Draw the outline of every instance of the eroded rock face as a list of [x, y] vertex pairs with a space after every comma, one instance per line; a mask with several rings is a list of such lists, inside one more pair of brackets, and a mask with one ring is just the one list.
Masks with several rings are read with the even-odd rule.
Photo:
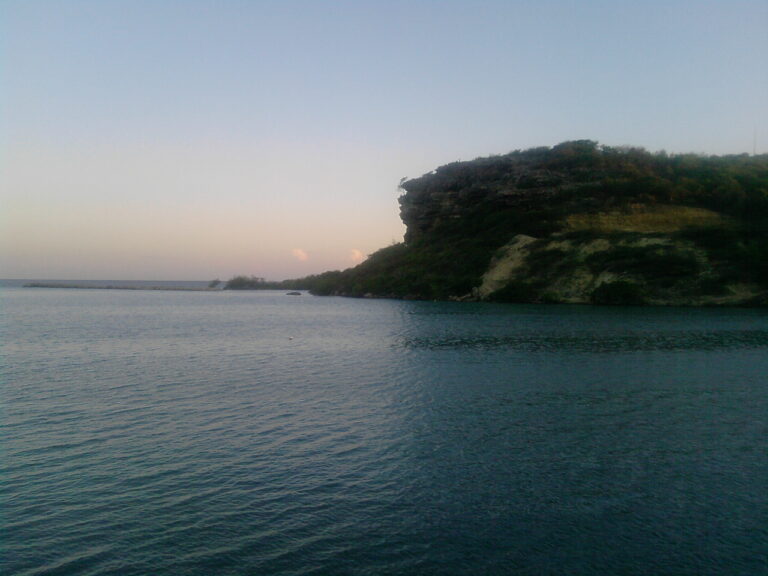
[[689, 241], [655, 235], [646, 235], [620, 239], [600, 238], [581, 241], [563, 240], [558, 236], [541, 239], [519, 235], [497, 252], [472, 297], [481, 300], [511, 300], [587, 304], [724, 305], [736, 305], [759, 301], [765, 294], [764, 288], [756, 283], [733, 282], [714, 287], [706, 285], [718, 274], [706, 251]]
[[622, 304], [757, 304], [768, 302], [768, 156], [711, 157], [654, 155], [640, 149], [602, 147], [591, 141], [575, 141], [553, 146], [445, 165], [426, 175], [401, 183], [400, 215], [407, 228], [403, 243], [381, 249], [358, 267], [314, 278], [316, 292], [360, 296], [366, 295], [404, 298]]
[[481, 284], [472, 295], [481, 300], [488, 299], [496, 292], [502, 289], [511, 281], [521, 277], [525, 274], [527, 260], [531, 254], [531, 245], [537, 242], [536, 238], [524, 235], [518, 235], [508, 244], [503, 247], [492, 259], [487, 270], [483, 276]]
[[[520, 165], [510, 164], [505, 172], [498, 171], [495, 180], [484, 182], [482, 169], [471, 175], [460, 172], [454, 173], [450, 165], [431, 174], [405, 182], [401, 186], [405, 193], [399, 198], [400, 216], [407, 228], [405, 242], [415, 241], [444, 224], [464, 217], [482, 204], [488, 208], [525, 210], [538, 204], [554, 200], [563, 192], [573, 190], [575, 185], [571, 180], [571, 175], [564, 171], [555, 171]], [[592, 174], [589, 179], [576, 186], [598, 180], [601, 174]]]
[[471, 162], [456, 162], [443, 166], [424, 176], [406, 181], [400, 185], [406, 193], [399, 198], [401, 218], [407, 227], [405, 242], [417, 240], [447, 222], [465, 217], [480, 205], [487, 209], [516, 210], [525, 211], [549, 202], [556, 202], [560, 196], [600, 182], [608, 178], [619, 177], [627, 171], [621, 162], [606, 163], [596, 141], [581, 140], [562, 143], [551, 148], [545, 147], [485, 158], [479, 158]]

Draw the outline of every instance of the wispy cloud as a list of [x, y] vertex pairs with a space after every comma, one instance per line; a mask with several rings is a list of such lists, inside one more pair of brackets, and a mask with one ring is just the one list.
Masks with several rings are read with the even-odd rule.
[[310, 258], [309, 257], [308, 253], [304, 250], [300, 248], [294, 248], [291, 252], [294, 258], [295, 258], [299, 261], [303, 262], [308, 260]]
[[358, 264], [365, 260], [365, 256], [361, 250], [357, 249], [352, 249], [350, 253], [350, 256], [353, 263]]

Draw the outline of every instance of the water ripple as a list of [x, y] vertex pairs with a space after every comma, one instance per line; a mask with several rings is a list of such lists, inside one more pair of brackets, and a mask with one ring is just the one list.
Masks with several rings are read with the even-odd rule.
[[521, 334], [498, 336], [476, 336], [408, 337], [401, 339], [400, 346], [406, 348], [436, 350], [446, 349], [451, 350], [468, 349], [483, 350], [506, 349], [524, 352], [548, 352], [615, 353], [661, 351], [710, 351], [734, 349], [757, 349], [768, 348], [768, 330], [743, 330], [739, 331], [696, 332], [686, 331], [650, 334], [640, 333], [610, 334], [584, 332], [578, 335], [538, 334]]
[[768, 544], [768, 461], [767, 318], [754, 311], [599, 311], [328, 299], [287, 299], [275, 294], [17, 292], [7, 303], [9, 345], [5, 349], [0, 497], [3, 503], [3, 574], [141, 575], [340, 574], [676, 574], [761, 573]]

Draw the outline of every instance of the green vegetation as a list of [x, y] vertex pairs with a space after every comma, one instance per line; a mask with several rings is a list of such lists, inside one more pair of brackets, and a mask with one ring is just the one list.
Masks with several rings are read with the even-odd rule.
[[227, 281], [224, 287], [225, 290], [245, 290], [268, 289], [271, 287], [263, 277], [245, 276], [242, 275], [234, 277]]
[[225, 283], [223, 289], [226, 290], [277, 290], [287, 289], [289, 290], [304, 289], [306, 286], [303, 280], [268, 281], [262, 277], [240, 275], [232, 278]]
[[[768, 291], [768, 156], [714, 156], [653, 154], [639, 148], [601, 146], [590, 140], [583, 140], [446, 165], [421, 177], [401, 182], [400, 213], [407, 227], [404, 242], [379, 250], [355, 268], [312, 276], [292, 282], [320, 294], [430, 299], [475, 298], [487, 272], [504, 253], [503, 248], [522, 235], [533, 238], [519, 254], [520, 262], [509, 260], [506, 284], [481, 297], [492, 300], [536, 302], [557, 301], [590, 302], [603, 304], [763, 302]], [[226, 286], [234, 290], [239, 283], [232, 280]], [[262, 281], [250, 285], [267, 287]]]
[[664, 285], [669, 285], [680, 277], [691, 277], [699, 272], [699, 264], [694, 254], [690, 253], [685, 254], [662, 247], [652, 246], [618, 246], [606, 251], [595, 253], [587, 258], [586, 263], [595, 275], [604, 272], [645, 277]]
[[623, 280], [607, 282], [600, 285], [591, 293], [591, 303], [605, 305], [637, 305], [645, 303], [645, 299], [644, 290], [638, 285], [632, 282]]

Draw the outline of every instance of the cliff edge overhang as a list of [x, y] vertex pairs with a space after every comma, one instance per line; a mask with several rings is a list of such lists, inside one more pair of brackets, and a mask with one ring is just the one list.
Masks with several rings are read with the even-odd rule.
[[636, 147], [610, 148], [587, 139], [473, 160], [448, 164], [420, 177], [401, 183], [400, 215], [407, 228], [403, 243], [381, 249], [356, 268], [315, 278], [323, 281], [312, 289], [318, 293], [408, 298], [615, 304], [734, 305], [765, 305], [768, 299], [768, 156], [716, 156], [652, 154]]

